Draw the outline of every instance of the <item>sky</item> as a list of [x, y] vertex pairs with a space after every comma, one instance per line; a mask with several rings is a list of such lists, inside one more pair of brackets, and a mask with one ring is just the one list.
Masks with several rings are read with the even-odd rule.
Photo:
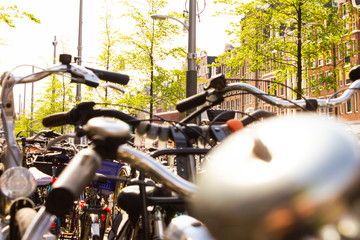
[[[16, 4], [21, 9], [34, 14], [42, 23], [38, 24], [25, 20], [19, 20], [15, 22], [16, 28], [11, 28], [2, 22], [0, 25], [0, 38], [6, 45], [0, 45], [0, 72], [7, 71], [18, 65], [27, 64], [43, 67], [47, 67], [53, 65], [54, 47], [53, 43], [55, 35], [57, 40], [56, 51], [57, 54], [64, 52], [77, 56], [77, 52], [79, 27], [79, 0], [7, 0], [3, 2], [9, 5]], [[205, 8], [196, 24], [196, 45], [198, 49], [205, 50], [211, 56], [222, 54], [226, 43], [230, 43], [230, 38], [224, 31], [230, 28], [229, 22], [239, 20], [233, 17], [213, 16], [219, 6], [212, 3], [212, 0], [199, 0], [198, 4], [200, 10]], [[102, 29], [100, 22], [100, 16], [104, 13], [102, 0], [83, 0], [83, 17], [82, 52], [84, 65], [90, 65], [94, 66], [94, 58], [99, 55], [100, 37]], [[172, 11], [182, 13], [188, 5], [188, 1], [184, 0], [168, 0], [169, 4], [161, 14], [166, 14]], [[145, 7], [145, 0], [131, 0], [129, 2], [141, 9]], [[183, 46], [187, 46], [187, 34], [176, 40]], [[127, 32], [126, 25], [121, 25], [123, 30]], [[114, 9], [112, 14], [116, 15], [116, 9]], [[41, 89], [36, 88], [36, 91], [41, 91]], [[32, 71], [30, 67], [26, 71]], [[24, 90], [18, 90], [19, 94]], [[31, 96], [27, 92], [26, 96]], [[20, 98], [15, 95], [15, 99]], [[26, 89], [29, 91], [30, 87]]]

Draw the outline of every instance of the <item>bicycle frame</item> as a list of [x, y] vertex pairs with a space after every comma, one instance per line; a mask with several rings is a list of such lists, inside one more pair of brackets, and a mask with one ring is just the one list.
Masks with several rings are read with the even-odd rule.
[[5, 158], [2, 160], [5, 165], [5, 169], [17, 166], [21, 166], [22, 164], [21, 160], [22, 154], [16, 143], [15, 130], [15, 116], [16, 118], [14, 102], [15, 103], [13, 95], [12, 87], [16, 80], [12, 78], [8, 75], [10, 74], [5, 73], [2, 78], [1, 103], [1, 116], [7, 145]]

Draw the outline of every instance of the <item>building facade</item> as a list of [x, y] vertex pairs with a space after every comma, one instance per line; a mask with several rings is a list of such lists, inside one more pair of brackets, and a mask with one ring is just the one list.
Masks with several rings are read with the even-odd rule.
[[[347, 26], [351, 33], [352, 44], [348, 46], [352, 50], [350, 54], [338, 51], [338, 53], [336, 65], [340, 67], [336, 72], [336, 84], [337, 86], [335, 90], [326, 90], [325, 84], [320, 80], [325, 76], [333, 75], [334, 64], [331, 59], [325, 57], [314, 59], [311, 63], [311, 67], [307, 72], [308, 78], [303, 80], [302, 85], [304, 97], [309, 98], [326, 99], [332, 96], [336, 91], [340, 91], [350, 86], [351, 82], [348, 76], [349, 71], [352, 66], [360, 65], [360, 21], [357, 15], [355, 21]], [[238, 82], [241, 79], [246, 79], [248, 83], [267, 93], [271, 87], [273, 95], [291, 100], [297, 99], [292, 90], [282, 86], [275, 87], [270, 83], [276, 79], [275, 70], [271, 69], [271, 65], [264, 71], [249, 72], [246, 64], [239, 70], [237, 75], [228, 79], [228, 83]], [[250, 113], [258, 109], [263, 109], [271, 111], [281, 115], [295, 114], [296, 110], [279, 108], [269, 104], [250, 94], [246, 94], [240, 91], [230, 93], [225, 97], [225, 101], [220, 105], [215, 107], [216, 109], [227, 110], [232, 110], [246, 113]], [[359, 100], [359, 94], [357, 91], [348, 101], [334, 108], [318, 108], [319, 112], [340, 118], [355, 124], [360, 123]], [[209, 79], [219, 73], [226, 74], [229, 69], [224, 65], [216, 67], [212, 65], [217, 57], [207, 55], [203, 50], [200, 55], [200, 63], [198, 69], [198, 92], [201, 92], [208, 83]], [[290, 77], [284, 84], [294, 89], [296, 85], [296, 81], [295, 77]], [[340, 10], [343, 4], [352, 4], [351, 1], [347, 1], [342, 0], [336, 5]], [[319, 89], [315, 94], [312, 90], [312, 85], [309, 83], [315, 83], [319, 85]], [[234, 48], [229, 44], [225, 44], [224, 53]], [[256, 80], [270, 80], [264, 82]], [[340, 44], [349, 44], [345, 42]], [[341, 96], [340, 92], [337, 96]], [[345, 18], [347, 13], [344, 13]]]

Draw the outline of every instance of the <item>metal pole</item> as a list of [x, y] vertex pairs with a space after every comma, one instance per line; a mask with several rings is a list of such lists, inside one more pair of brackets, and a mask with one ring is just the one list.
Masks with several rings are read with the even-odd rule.
[[[77, 64], [80, 65], [82, 64], [82, 33], [83, 15], [83, 0], [80, 0], [79, 13], [79, 20], [78, 39], [78, 51]], [[76, 96], [75, 100], [78, 102], [82, 101], [81, 100], [81, 85], [79, 84], [77, 84], [76, 89]], [[79, 144], [81, 143], [81, 139], [77, 137], [76, 137], [74, 141], [75, 144]], [[85, 141], [85, 137], [82, 137], [83, 141]]]
[[197, 79], [196, 60], [197, 56], [196, 55], [196, 0], [190, 0], [189, 3], [189, 24], [188, 45], [188, 56], [187, 54], [188, 62], [188, 68], [186, 77], [186, 97], [189, 97], [196, 94], [197, 92]]
[[[187, 98], [196, 94], [197, 92], [197, 80], [196, 59], [197, 59], [196, 52], [196, 0], [190, 0], [189, 3], [189, 23], [188, 46], [188, 52], [187, 56], [188, 62], [188, 69], [186, 73], [186, 98]], [[186, 115], [188, 115], [195, 110], [191, 109], [186, 112]]]
[[[30, 132], [30, 137], [33, 136], [33, 130], [32, 132], [33, 124], [33, 120], [34, 104], [34, 82], [32, 82], [31, 85], [31, 105], [30, 126], [31, 131]], [[34, 64], [32, 67], [32, 73], [34, 73]]]
[[[55, 75], [54, 73], [53, 78], [51, 85], [52, 93], [51, 97], [51, 101], [52, 107], [53, 107], [55, 100]], [[54, 41], [52, 43], [54, 47], [53, 58], [53, 64], [56, 64], [56, 49], [58, 41], [57, 43], [56, 38], [56, 36], [54, 36]]]
[[22, 110], [22, 108], [21, 110], [22, 106], [21, 99], [21, 94], [19, 94], [19, 121], [21, 117], [20, 118]]
[[26, 104], [25, 106], [26, 102], [26, 84], [24, 84], [24, 95], [23, 100], [24, 98], [23, 107], [23, 113], [25, 117]]
[[56, 39], [56, 36], [54, 36], [54, 41], [52, 43], [54, 47], [54, 52], [53, 56], [54, 56], [53, 60], [53, 64], [56, 64], [56, 47], [58, 43]]
[[[83, 0], [80, 0], [79, 15], [79, 23], [78, 40], [78, 53], [77, 64], [80, 65], [82, 64], [82, 32], [83, 14]], [[79, 84], [77, 84], [76, 89], [76, 101], [81, 101], [81, 85]]]

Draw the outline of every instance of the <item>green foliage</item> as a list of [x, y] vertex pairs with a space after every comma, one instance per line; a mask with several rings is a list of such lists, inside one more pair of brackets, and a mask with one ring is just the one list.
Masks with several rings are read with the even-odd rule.
[[[219, 62], [231, 67], [232, 71], [228, 75], [235, 75], [245, 64], [249, 72], [261, 71], [265, 73], [273, 72], [277, 76], [277, 80], [283, 82], [292, 76], [296, 77], [296, 89], [301, 92], [302, 80], [307, 78], [310, 71], [317, 71], [316, 67], [310, 68], [313, 61], [323, 58], [331, 58], [335, 69], [343, 65], [344, 58], [339, 58], [337, 52], [341, 52], [343, 57], [345, 53], [352, 55], [356, 52], [348, 46], [353, 43], [347, 26], [356, 20], [352, 15], [356, 10], [349, 4], [344, 5], [340, 13], [337, 7], [332, 7], [332, 0], [284, 0], [280, 2], [276, 0], [256, 0], [246, 3], [234, 1], [223, 0], [218, 2], [230, 5], [229, 14], [242, 17], [241, 21], [232, 23], [232, 29], [227, 32], [234, 37], [233, 43], [238, 46], [230, 53], [226, 53], [219, 58]], [[319, 81], [325, 81], [325, 88], [337, 88], [333, 83], [336, 78], [336, 73]], [[348, 42], [348, 44], [339, 44], [342, 42]], [[344, 16], [344, 12], [349, 15]]]
[[185, 98], [185, 94], [184, 87], [186, 84], [186, 78], [184, 70], [170, 70], [158, 69], [159, 74], [154, 79], [154, 91], [157, 93], [154, 99], [155, 106], [161, 106], [165, 111], [169, 110], [181, 99]]
[[16, 27], [15, 26], [14, 20], [20, 18], [27, 18], [32, 21], [38, 23], [40, 23], [40, 20], [36, 18], [33, 14], [23, 11], [20, 10], [17, 5], [14, 5], [10, 6], [0, 6], [0, 22], [5, 22], [8, 26], [12, 27]]
[[29, 113], [24, 113], [26, 114], [21, 114], [17, 116], [17, 120], [15, 122], [15, 134], [21, 136], [25, 137], [29, 137], [31, 133], [31, 131], [34, 133], [38, 131], [40, 129], [36, 129], [32, 126], [31, 122], [31, 117]]
[[[124, 59], [118, 50], [120, 45], [118, 39], [119, 32], [114, 27], [114, 17], [112, 11], [114, 2], [111, 0], [105, 0], [104, 3], [104, 15], [100, 18], [103, 28], [101, 35], [102, 37], [100, 45], [101, 54], [98, 56], [96, 61], [100, 67], [102, 67], [106, 70], [115, 72], [124, 71], [125, 67]], [[86, 91], [83, 97], [83, 99], [88, 101], [92, 101], [109, 104], [114, 103], [118, 99], [122, 97], [121, 93], [119, 91], [108, 88], [100, 88], [94, 89], [89, 87], [85, 87]]]
[[[184, 89], [186, 78], [184, 70], [171, 70], [157, 69], [162, 73], [154, 77], [154, 83], [153, 88], [156, 93], [153, 97], [152, 101], [153, 101], [155, 106], [160, 106], [166, 111], [171, 109], [179, 100], [185, 98], [185, 93]], [[121, 98], [113, 102], [125, 106], [130, 106], [134, 108], [141, 109], [146, 109], [149, 107], [150, 97], [149, 90], [149, 86], [144, 88], [135, 86], [133, 87], [129, 86], [127, 89], [126, 94]], [[125, 107], [121, 109], [127, 111], [130, 113], [136, 114], [137, 110], [131, 109], [127, 110]]]
[[[183, 77], [179, 77], [179, 71], [174, 70], [166, 70], [170, 67], [165, 65], [165, 61], [172, 60], [184, 60], [186, 55], [184, 47], [174, 47], [170, 45], [174, 36], [179, 35], [181, 27], [172, 21], [166, 20], [164, 21], [152, 20], [150, 16], [161, 11], [166, 5], [166, 1], [160, 0], [153, 1], [147, 0], [148, 10], [143, 13], [126, 1], [121, 2], [126, 8], [126, 13], [122, 15], [122, 18], [134, 25], [133, 33], [125, 35], [120, 34], [119, 40], [121, 44], [128, 47], [120, 52], [127, 70], [136, 72], [136, 77], [131, 79], [131, 83], [133, 87], [129, 88], [133, 95], [134, 91], [153, 96], [153, 98], [146, 96], [142, 96], [136, 99], [143, 102], [136, 104], [139, 106], [145, 107], [150, 105], [159, 106], [166, 108], [174, 102], [174, 98], [179, 97], [181, 98], [185, 96]], [[173, 13], [169, 13], [170, 16], [181, 18], [179, 14]], [[123, 102], [132, 102], [134, 99], [124, 99]], [[131, 94], [124, 96], [124, 98], [131, 98]], [[131, 89], [136, 85], [135, 90]]]
[[[75, 104], [74, 99], [75, 99], [74, 92], [75, 85], [64, 82], [61, 76], [53, 75], [45, 82], [43, 87], [45, 90], [41, 95], [41, 96], [34, 104], [34, 108], [33, 119], [32, 124], [30, 121], [31, 117], [29, 113], [27, 113], [18, 117], [19, 120], [16, 123], [16, 133], [21, 131], [28, 132], [31, 125], [31, 130], [35, 132], [45, 129], [42, 123], [42, 119], [50, 114], [69, 111], [73, 106]], [[62, 127], [50, 128], [56, 132], [66, 132], [72, 130], [72, 126], [66, 126]]]

